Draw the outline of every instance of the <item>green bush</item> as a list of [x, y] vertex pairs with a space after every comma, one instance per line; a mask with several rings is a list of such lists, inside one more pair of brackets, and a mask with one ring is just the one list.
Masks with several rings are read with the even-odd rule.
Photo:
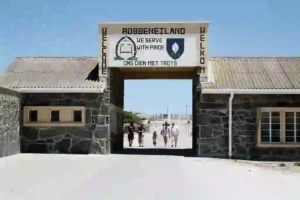
[[279, 167], [280, 166], [281, 167], [285, 167], [287, 165], [284, 163], [280, 163]]
[[295, 164], [294, 162], [294, 166], [300, 167], [300, 162], [296, 162]]
[[124, 124], [128, 123], [133, 122], [136, 124], [140, 124], [142, 121], [142, 119], [132, 112], [128, 111], [124, 111]]

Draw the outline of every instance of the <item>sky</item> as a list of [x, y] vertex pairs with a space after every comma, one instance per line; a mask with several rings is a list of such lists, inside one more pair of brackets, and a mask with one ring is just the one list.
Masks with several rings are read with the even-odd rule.
[[[92, 0], [50, 0], [46, 1], [36, 0], [0, 0], [0, 72], [4, 71], [7, 66], [18, 56], [99, 56], [99, 39], [98, 24], [102, 22], [122, 21], [126, 22], [135, 21], [211, 21], [208, 36], [208, 46], [209, 56], [300, 56], [300, 1], [296, 0], [225, 0], [162, 0], [141, 1], [135, 0], [112, 0], [108, 1]], [[168, 105], [170, 112], [185, 113], [186, 105], [188, 105], [188, 112], [191, 113], [192, 96], [191, 87], [191, 81], [166, 81], [149, 80], [145, 81], [125, 81], [125, 109], [149, 113], [149, 114], [166, 112]]]

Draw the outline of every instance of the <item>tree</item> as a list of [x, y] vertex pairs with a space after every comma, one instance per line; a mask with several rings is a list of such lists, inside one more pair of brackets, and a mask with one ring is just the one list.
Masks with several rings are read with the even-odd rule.
[[125, 125], [127, 123], [134, 122], [136, 124], [140, 124], [142, 121], [142, 119], [132, 112], [128, 111], [124, 111], [124, 121]]

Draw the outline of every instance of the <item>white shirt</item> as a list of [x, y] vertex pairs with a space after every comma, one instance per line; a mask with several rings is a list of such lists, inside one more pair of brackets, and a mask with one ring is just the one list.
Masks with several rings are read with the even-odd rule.
[[171, 127], [171, 135], [174, 136], [178, 136], [179, 134], [179, 127], [177, 125], [173, 125], [175, 126]]
[[169, 136], [170, 130], [169, 128], [165, 129], [165, 127], [162, 131], [162, 135], [165, 136]]

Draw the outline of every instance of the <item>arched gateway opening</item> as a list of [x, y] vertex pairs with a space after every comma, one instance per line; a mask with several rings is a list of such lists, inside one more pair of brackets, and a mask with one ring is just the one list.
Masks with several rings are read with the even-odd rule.
[[124, 102], [124, 80], [147, 79], [165, 79], [192, 80], [192, 91], [193, 95], [192, 111], [192, 122], [197, 120], [196, 106], [200, 99], [200, 81], [206, 81], [207, 77], [207, 38], [208, 22], [198, 22], [196, 23], [106, 23], [100, 25], [100, 67], [99, 74], [100, 80], [107, 84], [107, 93], [110, 98], [110, 153], [117, 153], [168, 154], [175, 154], [196, 155], [198, 151], [197, 141], [199, 136], [196, 123], [193, 123], [192, 134], [193, 141], [192, 150], [185, 151], [181, 150], [177, 151], [161, 150], [150, 150], [140, 149], [136, 150], [123, 148], [124, 132], [123, 120]]

